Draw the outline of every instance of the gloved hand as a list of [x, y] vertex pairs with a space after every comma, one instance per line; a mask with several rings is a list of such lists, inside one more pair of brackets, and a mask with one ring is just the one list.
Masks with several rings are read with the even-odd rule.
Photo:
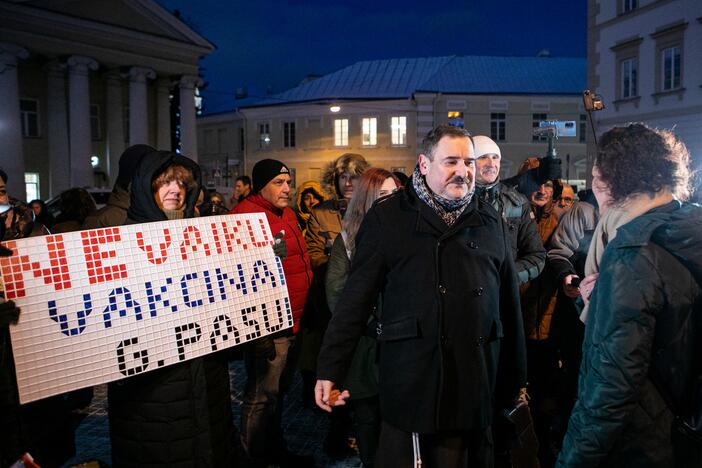
[[284, 239], [285, 234], [285, 230], [281, 230], [276, 236], [275, 234], [272, 246], [274, 254], [282, 260], [286, 259], [287, 253], [287, 247], [286, 243]]
[[542, 184], [548, 180], [553, 180], [560, 179], [562, 173], [561, 169], [562, 161], [560, 158], [544, 157], [539, 159], [539, 165], [537, 169], [537, 183]]
[[11, 324], [17, 323], [21, 309], [17, 307], [13, 301], [8, 301], [0, 303], [0, 327], [7, 327]]

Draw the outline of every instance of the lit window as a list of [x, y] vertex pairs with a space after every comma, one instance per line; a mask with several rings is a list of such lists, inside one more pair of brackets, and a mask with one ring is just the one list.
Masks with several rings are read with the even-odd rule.
[[348, 119], [334, 119], [334, 146], [348, 146]]
[[39, 137], [39, 105], [37, 100], [31, 99], [20, 99], [21, 124], [23, 137]]
[[362, 145], [367, 146], [373, 146], [377, 145], [377, 118], [362, 118]]
[[295, 122], [283, 122], [283, 147], [288, 148], [294, 148], [296, 145], [296, 129]]
[[491, 113], [490, 128], [491, 134], [491, 138], [495, 141], [506, 141], [506, 122], [505, 113]]
[[637, 58], [630, 58], [622, 61], [621, 64], [621, 98], [628, 98], [638, 96], [637, 84], [638, 64]]
[[90, 108], [90, 116], [91, 138], [93, 140], [101, 140], [101, 131], [99, 110], [99, 106], [91, 103]]
[[40, 199], [40, 180], [39, 173], [28, 172], [24, 174], [25, 179], [26, 195], [28, 201]]
[[464, 126], [464, 121], [463, 112], [459, 111], [450, 111], [447, 113], [448, 121], [448, 125], [463, 128]]
[[395, 117], [391, 117], [391, 141], [392, 145], [406, 145], [407, 123], [407, 116], [397, 116]]
[[[540, 128], [540, 122], [543, 121], [548, 120], [548, 115], [545, 113], [532, 113], [532, 125], [533, 129]], [[532, 135], [532, 141], [546, 141], [548, 136], [543, 135]]]
[[271, 140], [270, 135], [270, 123], [259, 123], [259, 148], [269, 148]]
[[667, 47], [661, 51], [662, 65], [662, 91], [677, 89], [681, 86], [681, 51], [679, 46]]

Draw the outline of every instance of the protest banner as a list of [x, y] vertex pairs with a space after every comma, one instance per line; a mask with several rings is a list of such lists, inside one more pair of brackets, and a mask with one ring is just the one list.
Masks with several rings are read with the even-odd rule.
[[151, 371], [237, 345], [292, 326], [292, 316], [282, 264], [270, 248], [273, 238], [264, 214], [246, 214], [159, 222], [36, 237], [6, 242], [5, 246], [13, 250], [13, 256], [0, 258], [0, 278], [6, 299], [14, 301], [21, 308], [20, 321], [10, 329], [20, 399], [22, 403]]

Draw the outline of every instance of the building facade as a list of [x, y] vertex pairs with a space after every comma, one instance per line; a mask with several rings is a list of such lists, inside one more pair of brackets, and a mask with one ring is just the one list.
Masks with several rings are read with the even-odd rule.
[[326, 165], [345, 152], [361, 153], [373, 165], [412, 174], [421, 141], [431, 128], [442, 123], [463, 126], [473, 134], [486, 134], [497, 141], [503, 152], [503, 177], [514, 175], [520, 163], [528, 156], [545, 156], [547, 145], [545, 138], [532, 135], [534, 127], [547, 120], [571, 121], [574, 125], [573, 136], [561, 136], [556, 144], [559, 155], [564, 159], [564, 176], [572, 180], [585, 179], [586, 164], [584, 115], [580, 97], [585, 81], [585, 62], [581, 59], [484, 57], [440, 57], [424, 59], [407, 59], [361, 62], [279, 94], [228, 112], [198, 118], [199, 153], [204, 176], [212, 188], [227, 192], [237, 175], [249, 174], [256, 161], [270, 157], [282, 160], [293, 170], [297, 183], [320, 179]]
[[604, 101], [605, 109], [594, 114], [597, 130], [601, 133], [614, 126], [639, 121], [660, 128], [672, 129], [687, 145], [699, 164], [699, 156], [702, 152], [702, 2], [694, 0], [588, 0], [588, 84]]
[[0, 108], [0, 165], [9, 175], [8, 187], [11, 195], [19, 199], [36, 198], [47, 199], [70, 187], [110, 186], [115, 181], [118, 159], [124, 149], [133, 144], [149, 144], [160, 149], [178, 149], [185, 154], [197, 159], [195, 91], [200, 82], [198, 75], [198, 60], [214, 50], [214, 46], [152, 0], [130, 0], [53, 2], [48, 0], [0, 1], [0, 100], [3, 104]]

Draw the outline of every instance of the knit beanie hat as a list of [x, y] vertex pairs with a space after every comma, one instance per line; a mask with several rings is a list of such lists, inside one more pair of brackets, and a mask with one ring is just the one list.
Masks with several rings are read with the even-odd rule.
[[478, 158], [487, 154], [495, 154], [501, 157], [501, 152], [499, 147], [491, 138], [481, 135], [473, 136], [473, 140], [475, 148], [475, 157]]
[[290, 174], [288, 167], [280, 161], [272, 159], [264, 159], [255, 164], [252, 171], [252, 176], [253, 192], [257, 193], [274, 178], [281, 174]]

